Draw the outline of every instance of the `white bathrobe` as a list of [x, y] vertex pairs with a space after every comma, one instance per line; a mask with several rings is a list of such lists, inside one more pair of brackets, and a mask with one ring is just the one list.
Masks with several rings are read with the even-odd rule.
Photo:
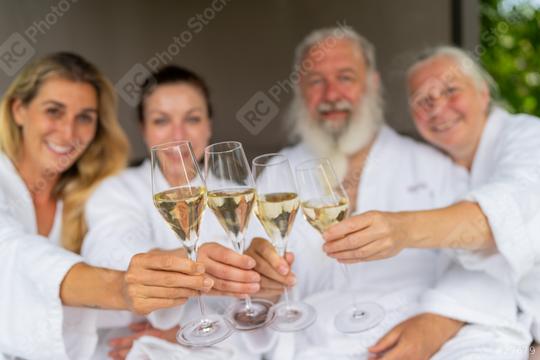
[[[431, 250], [407, 249], [393, 258], [350, 265], [352, 281], [348, 284], [335, 261], [325, 256], [321, 248], [323, 241], [304, 219], [298, 217], [291, 234], [289, 247], [296, 255], [294, 269], [298, 281], [292, 297], [313, 304], [318, 312], [317, 322], [305, 331], [294, 334], [281, 334], [272, 353], [272, 359], [361, 359], [367, 356], [366, 349], [398, 323], [416, 314], [427, 311], [462, 320], [473, 324], [465, 326], [455, 338], [448, 342], [435, 358], [444, 359], [464, 358], [455, 355], [461, 352], [476, 354], [483, 359], [524, 359], [530, 338], [526, 329], [519, 321], [516, 302], [510, 287], [494, 280], [484, 273], [464, 270], [459, 263], [450, 261], [444, 253]], [[430, 209], [450, 204], [467, 187], [467, 174], [463, 169], [453, 166], [450, 160], [427, 146], [398, 135], [385, 125], [379, 133], [370, 153], [359, 185], [357, 207], [358, 213], [370, 210], [395, 211]], [[374, 301], [385, 307], [386, 315], [382, 323], [371, 330], [359, 334], [345, 335], [338, 332], [333, 324], [334, 315], [352, 302], [345, 289], [353, 289], [360, 301]], [[293, 167], [301, 161], [315, 156], [305, 144], [281, 152], [290, 158]], [[508, 349], [522, 352], [517, 356], [509, 355]], [[485, 348], [488, 343], [494, 346]]]
[[[88, 201], [86, 208], [86, 214], [89, 231], [83, 244], [82, 253], [86, 261], [92, 264], [122, 270], [126, 270], [133, 255], [156, 248], [165, 249], [175, 249], [181, 247], [180, 242], [166, 224], [154, 206], [152, 199], [151, 176], [151, 162], [147, 160], [137, 168], [128, 169], [118, 176], [105, 180]], [[191, 299], [185, 306], [153, 312], [149, 317], [152, 324], [159, 328], [166, 329], [200, 317], [200, 312], [195, 299]], [[200, 230], [200, 242], [216, 242], [226, 245], [227, 241], [224, 231], [213, 214], [207, 209], [204, 214]], [[222, 356], [232, 360], [259, 359], [259, 355], [250, 352], [243, 348], [241, 334], [234, 334], [220, 346]], [[104, 328], [123, 327], [136, 319], [128, 312], [110, 311], [101, 311], [99, 318], [99, 327]], [[155, 348], [153, 359], [159, 359], [160, 351], [172, 349], [169, 345], [159, 340], [143, 339], [133, 349], [138, 354], [149, 354]], [[230, 298], [203, 296], [209, 312], [223, 312], [230, 303]], [[189, 350], [176, 345], [178, 358], [189, 354], [189, 359], [198, 359], [197, 354], [203, 359], [207, 358], [205, 353]], [[104, 343], [107, 334], [100, 339], [101, 346], [95, 358], [103, 357], [108, 347]], [[162, 343], [161, 349], [156, 344]], [[162, 177], [160, 181], [165, 181]]]
[[536, 340], [540, 342], [540, 119], [527, 115], [512, 115], [496, 106], [489, 116], [474, 159], [470, 175], [470, 190], [465, 199], [477, 202], [488, 219], [499, 252], [502, 256], [485, 254], [478, 252], [458, 251], [458, 257], [467, 268], [475, 270], [485, 270], [496, 279], [514, 285], [520, 305], [526, 316], [530, 316], [532, 321], [531, 329]]
[[71, 267], [82, 261], [81, 257], [60, 247], [61, 217], [62, 203], [58, 203], [53, 228], [48, 238], [38, 235], [36, 218], [30, 193], [11, 162], [5, 155], [0, 153], [0, 353], [28, 359], [88, 359], [92, 353], [97, 339], [94, 332], [95, 315], [93, 310], [62, 306], [59, 294], [61, 283]]

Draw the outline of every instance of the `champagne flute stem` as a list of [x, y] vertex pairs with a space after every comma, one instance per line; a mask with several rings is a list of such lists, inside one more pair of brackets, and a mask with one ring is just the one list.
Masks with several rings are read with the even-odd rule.
[[[283, 238], [282, 240], [281, 238], [281, 244], [279, 244], [283, 246], [276, 246], [276, 249], [279, 255], [280, 256], [286, 261], [287, 261], [286, 256], [286, 250], [287, 238]], [[283, 286], [284, 291], [283, 295], [286, 306], [286, 310], [288, 311], [290, 310], [290, 306], [289, 293], [287, 286]]]
[[[356, 293], [353, 289], [351, 292], [352, 301], [352, 305], [354, 310], [353, 316], [361, 316], [363, 315], [357, 304], [358, 304]], [[351, 285], [351, 279], [349, 267], [347, 264], [340, 264], [342, 269], [345, 276], [346, 282]]]
[[[201, 295], [197, 296], [197, 299], [202, 317], [203, 317], [203, 321], [206, 321], [206, 312], [203, 300], [202, 299], [202, 295], [200, 292], [200, 294]], [[197, 254], [195, 250], [191, 248], [187, 249], [186, 249], [188, 253], [188, 257], [194, 262], [198, 261], [197, 260]]]
[[[252, 298], [248, 295], [247, 295], [244, 300], [245, 300], [245, 307], [246, 311], [248, 314], [252, 312], [253, 307], [251, 299]], [[246, 250], [245, 247], [246, 245], [245, 238], [242, 234], [241, 240], [239, 242], [239, 247], [238, 245], [240, 255], [244, 254], [245, 250]]]
[[251, 298], [248, 294], [248, 296], [246, 296], [245, 301], [246, 305], [245, 306], [246, 309], [249, 313], [252, 309], [252, 303]]
[[285, 303], [286, 310], [288, 313], [290, 309], [289, 292], [289, 291], [287, 287], [285, 286], [283, 286], [284, 291], [283, 295]]

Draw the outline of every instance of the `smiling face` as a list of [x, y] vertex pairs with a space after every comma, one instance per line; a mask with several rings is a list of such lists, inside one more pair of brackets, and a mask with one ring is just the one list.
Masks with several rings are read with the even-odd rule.
[[97, 130], [98, 122], [98, 103], [96, 91], [93, 86], [87, 83], [73, 81], [58, 77], [51, 77], [44, 82], [35, 97], [27, 104], [23, 104], [18, 98], [13, 102], [12, 111], [15, 121], [22, 129], [22, 149], [17, 162], [19, 167], [31, 175], [44, 171], [49, 171], [58, 176], [76, 162], [94, 138]]
[[187, 83], [171, 83], [157, 86], [145, 100], [144, 108], [143, 135], [148, 148], [159, 144], [176, 141], [187, 140], [191, 142], [196, 158], [200, 160], [204, 154], [204, 149], [208, 144], [211, 134], [211, 127], [205, 98], [198, 88]]
[[457, 162], [467, 167], [471, 166], [486, 121], [489, 102], [489, 91], [485, 84], [480, 88], [470, 77], [465, 75], [461, 69], [452, 58], [443, 55], [429, 59], [414, 66], [408, 77], [408, 87], [411, 112], [417, 128], [421, 135], [430, 143], [446, 152]]
[[365, 90], [366, 74], [366, 65], [362, 53], [356, 44], [348, 39], [333, 39], [332, 43], [327, 40], [328, 46], [324, 47], [315, 45], [305, 55], [302, 62], [306, 70], [300, 78], [300, 89], [306, 106], [312, 118], [317, 120], [325, 128], [338, 133], [344, 130], [350, 121], [353, 110], [357, 108]]

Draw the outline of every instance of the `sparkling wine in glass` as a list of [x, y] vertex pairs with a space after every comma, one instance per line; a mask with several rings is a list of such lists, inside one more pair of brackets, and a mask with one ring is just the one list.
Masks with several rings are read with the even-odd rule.
[[[242, 254], [245, 250], [245, 233], [247, 229], [255, 201], [256, 194], [254, 181], [242, 145], [238, 142], [221, 142], [207, 146], [205, 152], [205, 175], [208, 193], [208, 206], [213, 212], [231, 241], [236, 252]], [[227, 312], [229, 320], [237, 330], [250, 330], [262, 327], [270, 323], [272, 318], [269, 310], [273, 304], [269, 301], [262, 299], [251, 299], [248, 295], [245, 299], [235, 302]]]
[[[151, 150], [152, 176], [152, 188], [154, 204], [165, 221], [181, 242], [191, 260], [196, 261], [197, 255], [196, 251], [199, 238], [199, 229], [206, 203], [206, 188], [189, 141], [182, 141], [153, 146]], [[201, 318], [183, 325], [177, 335], [177, 341], [181, 344], [196, 347], [210, 346], [226, 339], [233, 333], [232, 329], [225, 319], [215, 314], [206, 314], [202, 298], [198, 295], [198, 301], [201, 313]]]
[[[303, 162], [296, 167], [296, 175], [301, 201], [301, 205], [305, 219], [321, 234], [331, 226], [341, 221], [347, 217], [349, 209], [349, 201], [347, 195], [337, 177], [329, 159], [316, 159]], [[352, 291], [352, 305], [337, 314], [334, 322], [337, 329], [344, 333], [355, 333], [365, 331], [374, 327], [381, 322], [385, 315], [384, 309], [380, 305], [370, 302], [357, 303], [354, 291]], [[346, 278], [346, 283], [351, 283], [348, 265], [342, 264], [341, 267]]]
[[[253, 172], [257, 189], [256, 214], [272, 243], [280, 256], [285, 257], [289, 236], [300, 205], [300, 200], [298, 196], [294, 179], [287, 156], [279, 154], [266, 154], [256, 157], [253, 161]], [[304, 329], [313, 324], [316, 319], [316, 311], [312, 306], [302, 302], [290, 301], [288, 290], [285, 286], [284, 291], [284, 301], [273, 306], [271, 311], [275, 313], [275, 319], [270, 326], [273, 330], [284, 332], [292, 332]]]

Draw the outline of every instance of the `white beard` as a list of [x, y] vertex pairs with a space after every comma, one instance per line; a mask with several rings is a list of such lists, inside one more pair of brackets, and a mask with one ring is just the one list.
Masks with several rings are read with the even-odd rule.
[[297, 136], [319, 157], [329, 158], [331, 160], [339, 180], [343, 181], [347, 173], [348, 157], [358, 152], [370, 143], [375, 137], [384, 122], [382, 98], [380, 91], [375, 90], [373, 86], [368, 86], [362, 100], [352, 113], [350, 121], [337, 136], [321, 126], [318, 120], [312, 119], [300, 95], [297, 91], [288, 111], [288, 118], [292, 123], [292, 135]]

